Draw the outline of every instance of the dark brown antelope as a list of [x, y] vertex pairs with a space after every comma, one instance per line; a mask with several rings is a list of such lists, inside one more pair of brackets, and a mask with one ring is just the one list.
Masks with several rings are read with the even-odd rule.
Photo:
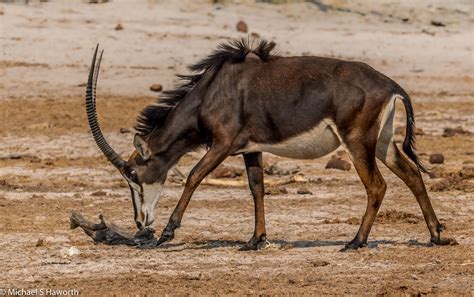
[[[216, 51], [190, 68], [194, 75], [177, 76], [185, 82], [174, 90], [164, 92], [158, 104], [146, 107], [138, 118], [134, 143], [136, 149], [128, 161], [123, 160], [107, 143], [102, 134], [97, 121], [95, 103], [95, 93], [102, 52], [97, 59], [97, 48], [94, 55], [87, 84], [86, 101], [88, 119], [95, 141], [110, 162], [119, 170], [130, 186], [136, 224], [141, 231], [154, 222], [154, 210], [169, 169], [185, 154], [201, 146], [209, 148], [206, 153], [189, 174], [181, 197], [158, 241], [158, 245], [174, 238], [174, 230], [179, 228], [184, 213], [193, 193], [203, 179], [230, 155], [242, 154], [248, 174], [248, 181], [255, 205], [255, 231], [245, 248], [259, 249], [266, 245], [262, 151], [289, 158], [312, 159], [326, 155], [342, 145], [347, 151], [367, 191], [368, 203], [360, 228], [353, 240], [346, 244], [345, 249], [356, 249], [366, 245], [369, 233], [385, 194], [386, 184], [376, 164], [377, 157], [410, 188], [420, 205], [434, 244], [444, 244], [450, 242], [439, 237], [442, 228], [431, 205], [420, 171], [426, 171], [414, 151], [414, 113], [408, 94], [394, 81], [363, 63], [320, 57], [283, 57], [271, 54], [276, 43], [261, 41], [253, 47], [243, 39], [220, 45]], [[406, 114], [406, 133], [402, 154], [393, 141], [393, 122], [397, 98], [403, 102]]]

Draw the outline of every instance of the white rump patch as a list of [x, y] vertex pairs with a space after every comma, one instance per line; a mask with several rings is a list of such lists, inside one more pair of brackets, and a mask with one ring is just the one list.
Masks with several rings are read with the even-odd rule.
[[381, 112], [379, 116], [379, 130], [376, 150], [377, 157], [383, 160], [386, 159], [389, 146], [392, 145], [394, 132], [393, 125], [395, 110], [395, 99], [400, 99], [404, 100], [402, 96], [398, 94], [394, 94], [386, 105]]

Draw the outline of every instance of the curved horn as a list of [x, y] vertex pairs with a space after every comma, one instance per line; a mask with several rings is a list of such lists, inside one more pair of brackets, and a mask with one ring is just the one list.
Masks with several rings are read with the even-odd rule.
[[126, 163], [110, 146], [107, 142], [102, 133], [99, 124], [96, 113], [96, 89], [101, 60], [103, 53], [103, 49], [101, 52], [96, 65], [96, 61], [98, 50], [98, 46], [97, 44], [92, 61], [91, 67], [89, 73], [86, 91], [85, 101], [86, 105], [86, 109], [89, 126], [95, 141], [99, 148], [110, 162], [119, 170], [123, 169]]

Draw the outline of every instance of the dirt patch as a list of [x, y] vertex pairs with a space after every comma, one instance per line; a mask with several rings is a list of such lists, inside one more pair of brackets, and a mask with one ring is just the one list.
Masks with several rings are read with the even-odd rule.
[[434, 192], [439, 192], [453, 190], [466, 191], [468, 187], [472, 190], [472, 183], [470, 187], [469, 187], [469, 183], [466, 181], [460, 176], [452, 176], [444, 178], [443, 178], [438, 181], [437, 181], [431, 185], [429, 189]]
[[381, 223], [400, 223], [398, 222], [413, 224], [418, 224], [418, 223], [423, 221], [423, 219], [413, 214], [399, 211], [395, 210], [389, 210], [387, 211], [382, 211], [377, 214], [376, 222]]
[[343, 224], [356, 225], [360, 225], [361, 220], [357, 218], [353, 217], [345, 220], [335, 219], [326, 219], [321, 222], [324, 224]]

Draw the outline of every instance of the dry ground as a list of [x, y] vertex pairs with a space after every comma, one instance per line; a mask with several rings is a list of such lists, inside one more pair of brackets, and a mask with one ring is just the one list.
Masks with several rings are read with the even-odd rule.
[[[462, 174], [463, 162], [474, 160], [474, 139], [469, 133], [442, 138], [444, 128], [461, 126], [465, 131], [474, 132], [474, 78], [472, 5], [470, 1], [444, 2], [399, 2], [326, 1], [332, 5], [325, 13], [313, 4], [272, 5], [268, 4], [212, 5], [198, 2], [124, 1], [95, 5], [65, 1], [57, 3], [22, 5], [0, 4], [2, 55], [0, 59], [1, 82], [0, 120], [0, 288], [76, 288], [82, 293], [96, 294], [133, 292], [143, 294], [258, 294], [293, 293], [334, 294], [472, 294], [474, 290], [474, 220], [473, 179]], [[429, 153], [442, 152], [446, 163], [434, 167], [435, 178], [425, 177], [437, 215], [447, 227], [446, 236], [457, 238], [457, 246], [430, 247], [428, 232], [415, 199], [401, 181], [381, 167], [389, 187], [367, 248], [342, 254], [339, 249], [355, 235], [366, 204], [365, 191], [353, 168], [348, 172], [323, 169], [330, 156], [314, 161], [297, 161], [266, 155], [264, 162], [286, 168], [298, 168], [311, 182], [286, 185], [286, 194], [272, 188], [266, 198], [267, 229], [271, 248], [257, 252], [237, 251], [251, 235], [253, 227], [253, 207], [248, 189], [201, 186], [194, 195], [175, 240], [162, 248], [149, 250], [95, 245], [80, 230], [69, 230], [68, 215], [74, 209], [92, 218], [102, 213], [117, 223], [133, 230], [131, 203], [126, 185], [117, 172], [101, 156], [88, 133], [83, 103], [84, 83], [93, 47], [99, 41], [106, 52], [99, 84], [98, 108], [104, 131], [115, 148], [124, 155], [130, 153], [132, 133], [119, 134], [119, 128], [131, 128], [138, 111], [155, 98], [148, 88], [152, 83], [162, 83], [166, 89], [172, 86], [174, 73], [185, 71], [185, 66], [206, 54], [219, 42], [239, 36], [234, 25], [241, 19], [249, 23], [249, 31], [276, 41], [282, 55], [313, 54], [365, 61], [395, 79], [411, 94], [422, 135], [418, 135], [418, 146], [421, 157], [426, 163]], [[183, 188], [168, 182], [166, 193], [158, 204], [156, 229], [161, 232]], [[177, 166], [187, 172], [203, 152], [197, 152], [184, 157]], [[72, 257], [62, 256], [62, 250], [75, 246], [81, 253]], [[233, 157], [227, 162], [243, 168], [241, 157]], [[432, 20], [445, 23], [446, 27], [437, 27], [430, 24]], [[296, 194], [302, 188], [308, 189], [312, 194]], [[403, 126], [403, 113], [396, 125]], [[119, 22], [124, 30], [113, 30]]]

